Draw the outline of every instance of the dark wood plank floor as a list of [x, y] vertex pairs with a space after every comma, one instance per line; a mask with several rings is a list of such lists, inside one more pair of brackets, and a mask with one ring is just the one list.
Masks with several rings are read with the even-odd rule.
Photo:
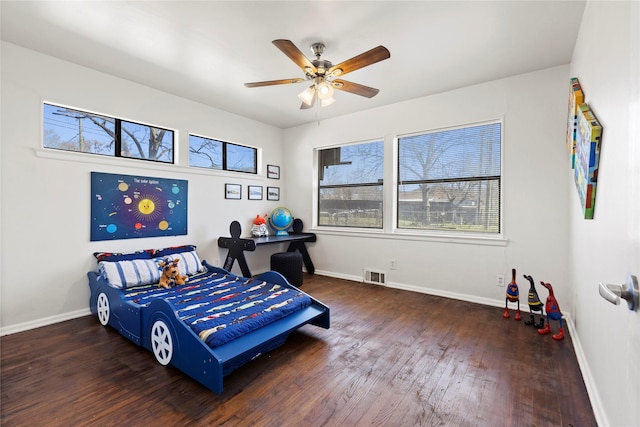
[[225, 391], [218, 396], [171, 367], [158, 366], [152, 354], [120, 336], [115, 330], [100, 326], [96, 318], [89, 316], [1, 338], [1, 425], [6, 426], [44, 425], [51, 426], [191, 425], [267, 426], [596, 426], [595, 420], [568, 333], [564, 341], [558, 343], [517, 321], [502, 319], [502, 309], [325, 277], [305, 275], [304, 289], [331, 307], [332, 327], [326, 330], [308, 325], [291, 335], [285, 345], [251, 362], [225, 378]]

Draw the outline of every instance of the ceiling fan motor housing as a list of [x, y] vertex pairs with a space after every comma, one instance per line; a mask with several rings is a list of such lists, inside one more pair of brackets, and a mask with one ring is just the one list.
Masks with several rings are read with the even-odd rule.
[[325, 45], [320, 42], [316, 42], [318, 43], [313, 43], [310, 47], [314, 55], [318, 58], [324, 53], [325, 49]]
[[316, 67], [317, 71], [317, 75], [324, 75], [333, 65], [330, 61], [317, 59], [312, 61], [313, 65]]

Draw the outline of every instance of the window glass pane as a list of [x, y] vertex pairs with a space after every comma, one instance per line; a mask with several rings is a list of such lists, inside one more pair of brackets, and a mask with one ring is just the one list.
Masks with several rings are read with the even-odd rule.
[[375, 228], [382, 228], [382, 211], [383, 189], [382, 185], [375, 185], [373, 186], [355, 186], [326, 188], [320, 189], [319, 195], [319, 210], [318, 225], [324, 225]]
[[228, 143], [226, 143], [226, 170], [253, 173], [257, 173], [257, 155], [256, 157], [257, 150], [254, 148]]
[[189, 135], [189, 166], [196, 167], [209, 168], [222, 170], [223, 166], [223, 142], [193, 135]]
[[319, 170], [320, 186], [331, 185], [358, 184], [371, 183], [381, 183], [383, 176], [383, 141], [376, 141], [367, 143], [343, 146], [319, 151]]
[[173, 131], [130, 122], [121, 121], [121, 156], [133, 158], [151, 160], [169, 163], [173, 163]]
[[318, 225], [340, 226], [368, 228], [383, 228], [383, 187], [384, 145], [383, 140], [326, 149], [318, 151], [319, 176]]
[[54, 105], [44, 104], [44, 147], [56, 149], [114, 156], [115, 152], [115, 119]]
[[501, 137], [501, 122], [398, 138], [398, 148], [398, 228], [407, 229], [442, 230], [467, 232], [500, 233]]
[[469, 178], [500, 175], [500, 122], [484, 125], [404, 137], [399, 139], [399, 182], [459, 178]]
[[491, 180], [479, 180], [425, 184], [400, 185], [398, 193], [398, 228], [421, 229], [496, 233], [500, 231], [500, 191], [498, 178]]

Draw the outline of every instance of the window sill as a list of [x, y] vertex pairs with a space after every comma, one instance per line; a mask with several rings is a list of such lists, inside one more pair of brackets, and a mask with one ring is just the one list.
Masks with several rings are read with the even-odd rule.
[[81, 153], [70, 151], [42, 148], [38, 148], [34, 150], [37, 157], [47, 159], [79, 162], [87, 164], [94, 164], [102, 166], [110, 166], [133, 167], [137, 170], [172, 171], [176, 171], [181, 173], [202, 175], [232, 177], [237, 180], [264, 178], [265, 175], [247, 173], [245, 172], [225, 171], [214, 169], [210, 169], [177, 165], [177, 164], [159, 162], [95, 154]]
[[417, 241], [456, 244], [492, 246], [508, 246], [508, 239], [501, 236], [496, 237], [483, 235], [477, 236], [467, 234], [461, 235], [456, 235], [449, 233], [410, 233], [398, 231], [390, 232], [382, 230], [351, 229], [316, 227], [309, 230], [318, 235], [326, 235], [382, 239], [410, 241]]

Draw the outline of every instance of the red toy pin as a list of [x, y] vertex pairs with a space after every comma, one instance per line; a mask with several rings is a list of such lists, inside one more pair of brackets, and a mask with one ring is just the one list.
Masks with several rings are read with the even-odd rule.
[[562, 340], [564, 337], [563, 327], [562, 316], [559, 305], [554, 295], [553, 289], [550, 283], [546, 283], [541, 281], [541, 285], [548, 289], [549, 294], [546, 300], [545, 308], [547, 315], [547, 322], [546, 326], [542, 329], [538, 329], [538, 334], [545, 335], [550, 333], [550, 320], [557, 320], [559, 323], [559, 329], [558, 333], [552, 336], [554, 340]]
[[516, 269], [512, 269], [512, 280], [508, 285], [506, 290], [505, 307], [503, 317], [506, 319], [510, 317], [508, 306], [508, 302], [517, 302], [517, 310], [514, 318], [517, 322], [521, 320], [521, 315], [519, 305], [519, 291], [518, 286], [516, 282]]

